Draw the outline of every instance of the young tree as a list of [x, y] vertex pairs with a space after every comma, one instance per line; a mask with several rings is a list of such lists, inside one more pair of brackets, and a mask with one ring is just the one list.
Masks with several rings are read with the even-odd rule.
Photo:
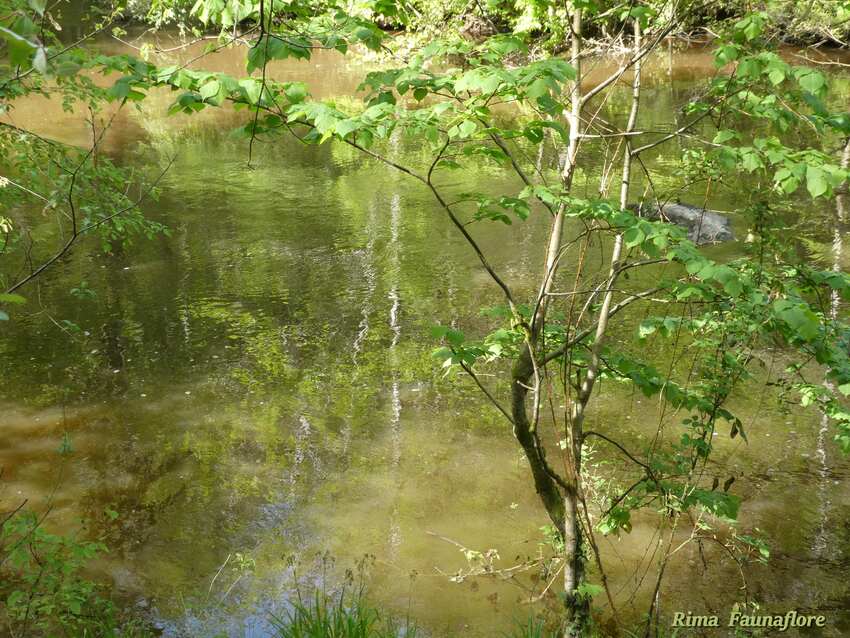
[[[130, 171], [118, 167], [99, 151], [115, 112], [104, 113], [110, 96], [85, 72], [97, 66], [83, 45], [97, 34], [111, 26], [118, 15], [116, 7], [93, 16], [89, 31], [73, 42], [63, 41], [58, 19], [68, 3], [47, 3], [43, 0], [0, 0], [0, 173], [0, 320], [9, 320], [9, 307], [26, 302], [20, 290], [65, 256], [82, 237], [98, 234], [105, 250], [130, 240], [135, 234], [152, 235], [166, 229], [144, 218], [138, 207], [140, 200], [153, 194], [153, 184], [132, 179]], [[61, 102], [63, 110], [84, 109], [89, 113], [91, 145], [82, 149], [64, 140], [49, 139], [16, 123], [17, 106], [28, 110], [38, 98], [53, 98]], [[33, 223], [32, 210], [39, 210], [55, 219], [55, 223]], [[131, 185], [139, 187], [135, 196]]]
[[[252, 141], [285, 132], [305, 143], [341, 142], [403, 174], [432, 195], [438, 209], [468, 245], [491, 280], [500, 324], [484, 337], [470, 340], [458, 330], [439, 327], [434, 332], [445, 343], [436, 353], [448, 368], [464, 372], [509, 424], [528, 461], [536, 491], [563, 544], [564, 636], [582, 636], [590, 622], [586, 561], [593, 559], [614, 612], [594, 534], [629, 531], [631, 511], [651, 505], [662, 512], [659, 525], [672, 536], [688, 511], [698, 509], [728, 521], [737, 515], [738, 499], [705, 470], [717, 429], [728, 428], [730, 437], [746, 437], [742, 423], [726, 406], [737, 385], [752, 376], [768, 345], [780, 342], [793, 360], [783, 379], [804, 405], [816, 405], [835, 423], [836, 441], [850, 451], [850, 416], [840, 395], [850, 393], [847, 328], [829, 306], [832, 295], [850, 296], [850, 277], [835, 270], [818, 270], [800, 261], [778, 231], [775, 201], [804, 188], [812, 199], [827, 199], [846, 187], [848, 173], [834, 153], [850, 137], [850, 115], [828, 110], [826, 78], [818, 71], [785, 63], [764, 35], [769, 17], [756, 13], [735, 23], [717, 44], [717, 73], [685, 107], [682, 122], [662, 131], [641, 127], [643, 64], [677, 28], [675, 3], [629, 3], [615, 9], [615, 26], [628, 34], [629, 50], [602, 79], [589, 80], [599, 60], [588, 53], [583, 33], [612, 14], [590, 0], [530, 3], [539, 13], [561, 21], [568, 56], [543, 53], [528, 57], [528, 31], [497, 33], [475, 40], [449, 34], [401, 56], [375, 24], [408, 20], [407, 7], [389, 0], [369, 0], [358, 4], [270, 0], [199, 0], [191, 10], [199, 22], [221, 28], [220, 47], [248, 41], [245, 78], [175, 66], [163, 68], [125, 56], [97, 59], [99, 65], [122, 73], [111, 94], [121, 102], [141, 100], [152, 86], [167, 86], [179, 92], [171, 111], [190, 113], [229, 103], [250, 113], [244, 132]], [[703, 210], [718, 187], [741, 189], [739, 214], [749, 222], [751, 237], [744, 256], [723, 263], [707, 258], [684, 229], [658, 218], [671, 191], [656, 188], [658, 173], [647, 159], [656, 148], [675, 140], [682, 143], [683, 183], [703, 188]], [[387, 68], [366, 74], [362, 108], [311, 99], [304, 83], [276, 81], [268, 63], [290, 57], [307, 59], [316, 48], [347, 52], [355, 43], [387, 53]], [[647, 396], [657, 396], [681, 418], [678, 435], [659, 434], [644, 450], [630, 450], [614, 426], [592, 430], [585, 427], [603, 377], [630, 383]], [[533, 289], [508, 280], [475, 237], [477, 225], [522, 222], [533, 215], [546, 219], [549, 240], [536, 248], [541, 272]], [[632, 463], [631, 484], [593, 508], [583, 457], [594, 439]], [[515, 174], [516, 190], [460, 193], [444, 175], [475, 162], [494, 163]], [[669, 338], [675, 364], [645, 348], [618, 344], [609, 336], [639, 311], [638, 341]], [[422, 150], [409, 163], [385, 151], [392, 136], [412, 137]], [[624, 84], [630, 85], [627, 111], [621, 120], [605, 114]], [[602, 178], [578, 187], [582, 167], [603, 156]], [[488, 367], [510, 370], [508, 382], [488, 387], [479, 373]], [[813, 359], [832, 382], [827, 385], [807, 379]], [[557, 172], [532, 158], [560, 157]], [[668, 555], [659, 562], [658, 588]], [[693, 240], [702, 238], [697, 219]]]

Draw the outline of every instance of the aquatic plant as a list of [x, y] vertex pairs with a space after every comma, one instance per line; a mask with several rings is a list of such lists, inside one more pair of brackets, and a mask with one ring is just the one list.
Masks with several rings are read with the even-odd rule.
[[345, 590], [335, 596], [316, 589], [312, 599], [303, 600], [299, 597], [292, 603], [292, 607], [282, 616], [272, 616], [272, 623], [277, 632], [278, 638], [415, 638], [417, 634], [416, 625], [409, 620], [402, 622], [368, 604], [361, 592]]
[[12, 638], [32, 638], [61, 635], [77, 638], [144, 638], [152, 635], [142, 620], [125, 617], [109, 597], [105, 587], [85, 577], [85, 571], [96, 558], [107, 550], [105, 545], [97, 541], [86, 541], [74, 535], [57, 535], [44, 530], [45, 516], [21, 507], [5, 515], [0, 526], [0, 625], [8, 629]]

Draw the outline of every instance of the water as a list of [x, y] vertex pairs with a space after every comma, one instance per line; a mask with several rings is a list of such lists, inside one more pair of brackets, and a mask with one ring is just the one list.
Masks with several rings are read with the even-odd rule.
[[[530, 580], [471, 579], [455, 585], [447, 577], [468, 566], [454, 541], [475, 550], [499, 549], [502, 568], [538, 554], [546, 519], [509, 430], [469, 384], [445, 379], [430, 356], [432, 324], [453, 325], [474, 334], [490, 325], [476, 310], [494, 299], [494, 287], [421, 187], [342, 146], [307, 147], [287, 138], [257, 145], [251, 168], [247, 164], [247, 143], [228, 134], [242, 116], [225, 111], [165, 117], [171, 94], [162, 91], [138, 110], [123, 109], [106, 138], [106, 150], [124, 164], [161, 168], [174, 156], [159, 202], [145, 203], [147, 214], [171, 227], [172, 234], [108, 255], [85, 243], [25, 292], [32, 300], [0, 334], [2, 509], [26, 497], [36, 509], [52, 508], [47, 525], [66, 532], [85, 520], [92, 533], [104, 533], [112, 551], [96, 568], [122, 598], [162, 624], [169, 634], [263, 636], [267, 612], [284, 610], [293, 580], [293, 556], [302, 559], [301, 577], [330, 584], [364, 555], [375, 556], [369, 579], [372, 599], [402, 615], [409, 612], [433, 635], [494, 636], [517, 620], [557, 602], [528, 604]], [[750, 595], [774, 608], [818, 609], [830, 616], [828, 636], [850, 632], [846, 571], [850, 562], [850, 465], [837, 454], [814, 413], [786, 414], [757, 385], [743, 388], [733, 402], [752, 443], [718, 437], [716, 471], [737, 476], [733, 491], [742, 496], [741, 529], [761, 528], [774, 543], [771, 565], [748, 570]], [[724, 611], [743, 597], [737, 568], [715, 548], [691, 545], [676, 555], [661, 595], [663, 610]], [[620, 606], [634, 614], [647, 607], [658, 539], [654, 514], [638, 517], [632, 535], [600, 541]], [[678, 55], [671, 77], [664, 58], [651, 62], [643, 127], [666, 121], [712, 69], [708, 54], [699, 50]], [[521, 288], [530, 288], [539, 269], [534, 248], [545, 239], [545, 226], [534, 219], [511, 228], [508, 242], [501, 227], [475, 229], [496, 266]], [[659, 406], [622, 388], [602, 385], [603, 399], [587, 426], [616, 429], [636, 447], [655, 434]], [[310, 63], [277, 63], [272, 71], [279, 79], [306, 78], [316, 96], [350, 95], [365, 68], [322, 53]], [[88, 142], [84, 114], [63, 114], [57, 105], [33, 100], [12, 113], [13, 122], [72, 143]], [[511, 178], [491, 168], [446, 177], [472, 191], [477, 183], [517, 188]], [[813, 259], [832, 260], [833, 227], [826, 222], [808, 237]], [[210, 56], [207, 67], [238, 74], [242, 54], [226, 50]], [[670, 146], [651, 159], [654, 165], [676, 167], [677, 148]], [[720, 210], [733, 210], [736, 194], [724, 191], [710, 201]], [[98, 296], [81, 301], [68, 292], [85, 280]], [[390, 152], [415, 159], [417, 150], [400, 138]], [[75, 451], [63, 458], [56, 451], [67, 432]], [[335, 565], [318, 568], [313, 557], [327, 551]], [[83, 331], [69, 336], [56, 326], [66, 319]], [[732, 245], [709, 249], [721, 257], [739, 249]], [[746, 234], [743, 219], [732, 218], [739, 238]], [[120, 512], [114, 523], [102, 514], [106, 507]], [[174, 53], [176, 63], [198, 52]], [[584, 167], [590, 185], [597, 167]], [[617, 460], [600, 447], [598, 459]], [[640, 319], [628, 320], [621, 337]], [[625, 101], [608, 107], [622, 113]]]

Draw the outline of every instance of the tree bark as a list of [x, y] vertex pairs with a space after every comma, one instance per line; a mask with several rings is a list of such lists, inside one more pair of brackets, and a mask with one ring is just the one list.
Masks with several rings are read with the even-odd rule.
[[[580, 435], [571, 422], [566, 424], [570, 470], [563, 496], [565, 519], [563, 539], [564, 543], [564, 586], [566, 613], [564, 636], [570, 638], [584, 635], [590, 616], [589, 600], [577, 592], [584, 576], [584, 557], [582, 551], [582, 536], [581, 523], [578, 513], [578, 488], [581, 469], [581, 440]], [[564, 189], [570, 189], [575, 171], [582, 128], [582, 111], [585, 101], [581, 90], [582, 72], [583, 22], [581, 9], [576, 9], [572, 19], [571, 63], [575, 69], [576, 79], [572, 86], [571, 107], [568, 114], [570, 129], [567, 156], [562, 175]]]
[[514, 435], [524, 451], [530, 466], [536, 490], [554, 526], [563, 539], [564, 535], [565, 512], [563, 499], [558, 485], [547, 469], [542, 449], [537, 445], [534, 424], [529, 420], [526, 405], [529, 383], [533, 375], [532, 353], [527, 343], [523, 348], [512, 370], [512, 393], [511, 414], [514, 425]]

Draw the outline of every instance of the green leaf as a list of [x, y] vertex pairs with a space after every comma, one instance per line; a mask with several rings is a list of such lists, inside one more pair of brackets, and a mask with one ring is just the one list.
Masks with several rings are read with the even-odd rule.
[[806, 170], [806, 181], [807, 189], [812, 198], [816, 198], [829, 192], [829, 184], [825, 172], [819, 167], [809, 165]]
[[262, 83], [256, 79], [250, 78], [239, 81], [239, 85], [245, 92], [247, 100], [252, 104], [258, 103], [261, 93], [262, 87]]
[[40, 15], [44, 15], [46, 8], [46, 4], [47, 4], [46, 0], [28, 0], [28, 4], [34, 11]]
[[638, 331], [638, 335], [640, 339], [644, 339], [650, 335], [655, 333], [657, 329], [657, 325], [654, 321], [650, 320], [644, 320], [639, 326]]
[[337, 135], [341, 138], [345, 138], [345, 136], [357, 130], [361, 127], [361, 123], [357, 119], [340, 120], [335, 124], [334, 129]]
[[741, 281], [738, 277], [734, 277], [729, 279], [724, 285], [724, 291], [732, 297], [739, 297], [743, 290], [743, 285]]
[[26, 302], [26, 298], [20, 295], [12, 293], [0, 293], [0, 303], [4, 303], [23, 304]]
[[284, 93], [289, 101], [293, 103], [299, 103], [304, 101], [308, 94], [307, 86], [302, 82], [293, 82], [285, 84]]
[[445, 339], [451, 345], [456, 347], [462, 345], [465, 339], [464, 334], [460, 331], [444, 326], [433, 326], [431, 329], [432, 337]]
[[820, 329], [820, 322], [817, 316], [807, 305], [800, 303], [795, 303], [788, 300], [781, 299], [774, 302], [773, 306], [775, 311], [782, 320], [790, 327], [797, 332], [797, 336], [806, 341], [810, 341], [819, 335]]
[[797, 75], [797, 79], [801, 87], [805, 90], [813, 94], [818, 95], [822, 93], [826, 86], [826, 80], [823, 74], [813, 69], [803, 68], [798, 71]]
[[475, 68], [467, 72], [457, 80], [454, 87], [456, 92], [465, 91], [478, 91], [485, 94], [495, 92], [498, 88], [502, 80], [500, 76], [488, 69], [482, 68]]
[[602, 534], [607, 535], [613, 533], [619, 534], [620, 530], [627, 532], [631, 532], [632, 526], [630, 519], [630, 510], [619, 506], [615, 506], [610, 509], [607, 515], [598, 523], [597, 527]]
[[783, 82], [786, 78], [786, 74], [784, 69], [776, 67], [772, 67], [768, 73], [768, 78], [773, 85], [777, 86]]
[[538, 144], [543, 141], [544, 137], [544, 133], [542, 128], [535, 126], [528, 126], [523, 129], [523, 134], [527, 139], [536, 144]]
[[470, 120], [465, 120], [458, 125], [458, 129], [460, 136], [466, 138], [470, 137], [475, 134], [477, 130], [477, 126], [475, 122]]
[[203, 99], [208, 100], [218, 95], [221, 89], [220, 83], [216, 80], [212, 80], [200, 87], [199, 92]]
[[462, 166], [458, 162], [449, 159], [443, 158], [436, 164], [436, 168], [446, 168], [452, 170], [462, 169]]
[[627, 247], [633, 247], [642, 243], [645, 239], [645, 234], [643, 230], [637, 226], [633, 226], [624, 231], [623, 237]]
[[536, 99], [548, 94], [550, 90], [550, 85], [546, 78], [541, 77], [533, 81], [528, 87], [525, 92], [527, 97], [532, 99]]
[[752, 41], [761, 35], [766, 19], [765, 13], [753, 13], [745, 17], [736, 23], [734, 27], [738, 34], [743, 37], [746, 41]]
[[739, 134], [735, 131], [727, 129], [719, 130], [713, 139], [713, 143], [718, 144], [724, 144], [729, 141], [735, 139], [739, 139]]
[[592, 598], [597, 595], [601, 594], [605, 590], [602, 586], [586, 582], [582, 582], [576, 589], [577, 594], [586, 598]]
[[432, 357], [439, 360], [444, 361], [450, 360], [454, 353], [451, 348], [443, 346], [434, 350], [432, 353]]
[[14, 31], [7, 29], [0, 25], [0, 33], [7, 42], [8, 59], [12, 67], [24, 67], [28, 66], [36, 46], [28, 40]]
[[39, 45], [33, 57], [32, 64], [33, 68], [37, 71], [42, 74], [46, 74], [47, 70], [47, 58], [45, 48]]
[[759, 76], [761, 72], [761, 65], [758, 60], [751, 58], [746, 58], [739, 63], [737, 69], [738, 75], [743, 78], [755, 78]]
[[722, 492], [717, 492], [696, 488], [691, 492], [686, 501], [687, 506], [697, 504], [707, 511], [721, 519], [728, 521], [733, 521], [737, 519], [740, 505], [740, 498], [734, 495]]
[[291, 58], [300, 59], [310, 59], [310, 42], [296, 37], [288, 37], [285, 41], [279, 37], [272, 35], [266, 35], [257, 41], [247, 54], [247, 71], [250, 73], [257, 69], [261, 69], [271, 60]]
[[742, 162], [742, 167], [749, 172], [753, 172], [763, 167], [764, 165], [758, 154], [751, 148], [741, 148]]
[[739, 55], [739, 48], [731, 44], [719, 47], [715, 54], [715, 64], [717, 67], [721, 67], [737, 59]]

